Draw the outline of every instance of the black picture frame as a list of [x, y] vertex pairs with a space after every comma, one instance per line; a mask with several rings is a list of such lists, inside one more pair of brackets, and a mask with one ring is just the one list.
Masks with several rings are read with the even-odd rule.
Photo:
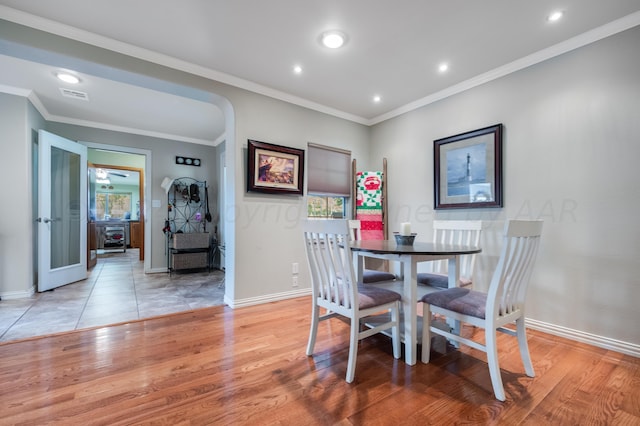
[[503, 126], [502, 123], [440, 139], [434, 141], [434, 206], [435, 210], [446, 209], [495, 208], [503, 207], [502, 162], [502, 144]]
[[303, 195], [304, 169], [304, 150], [282, 146], [279, 145], [248, 139], [248, 154], [247, 191], [274, 194], [280, 194]]

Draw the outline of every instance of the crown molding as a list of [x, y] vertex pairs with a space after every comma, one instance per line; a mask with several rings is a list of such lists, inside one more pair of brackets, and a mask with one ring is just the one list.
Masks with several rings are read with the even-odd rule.
[[42, 103], [37, 95], [34, 91], [0, 84], [0, 93], [4, 93], [27, 98], [46, 121], [63, 123], [112, 131], [138, 135], [183, 142], [212, 146], [218, 145], [224, 138], [224, 134], [220, 136], [214, 141], [195, 138], [191, 138], [183, 136], [128, 127], [112, 125], [104, 123], [86, 120], [74, 119], [67, 117], [54, 115], [50, 113]]
[[0, 18], [46, 32], [147, 61], [209, 79], [252, 92], [300, 106], [350, 121], [366, 125], [368, 120], [362, 117], [342, 111], [243, 79], [225, 73], [201, 66], [166, 55], [99, 35], [64, 24], [0, 5]]
[[631, 28], [640, 25], [640, 11], [634, 13], [517, 60], [390, 111], [371, 119], [364, 118], [246, 80], [153, 51], [115, 40], [73, 27], [4, 6], [0, 6], [0, 18], [33, 28], [78, 41], [182, 71], [303, 107], [364, 125], [371, 126], [465, 91], [584, 46]]
[[640, 25], [640, 11], [614, 21], [532, 54], [467, 80], [378, 116], [368, 121], [367, 125], [373, 125], [428, 105], [438, 101], [513, 73], [597, 41], [634, 27]]

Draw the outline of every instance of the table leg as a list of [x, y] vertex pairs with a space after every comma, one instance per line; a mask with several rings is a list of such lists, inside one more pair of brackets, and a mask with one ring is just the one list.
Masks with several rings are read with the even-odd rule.
[[458, 285], [460, 270], [459, 264], [457, 256], [453, 256], [448, 259], [448, 287], [450, 288], [457, 287]]
[[416, 280], [417, 274], [417, 263], [410, 258], [402, 260], [403, 282], [403, 293], [402, 304], [404, 316], [405, 358], [405, 362], [410, 365], [415, 365], [417, 358], [417, 284]]
[[[458, 256], [454, 256], [448, 259], [448, 287], [453, 288], [459, 286], [460, 270], [460, 266], [458, 260]], [[447, 319], [447, 323], [453, 330], [455, 334], [459, 334], [461, 325], [459, 320]], [[458, 342], [452, 342], [455, 347], [459, 347]]]
[[363, 283], [364, 260], [364, 256], [360, 255], [359, 252], [352, 252], [354, 269], [356, 274], [356, 278], [358, 281], [358, 285], [362, 285]]

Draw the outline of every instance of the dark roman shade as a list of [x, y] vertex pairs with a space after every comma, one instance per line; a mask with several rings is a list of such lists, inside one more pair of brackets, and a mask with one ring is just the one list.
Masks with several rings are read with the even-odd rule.
[[346, 150], [308, 143], [307, 168], [308, 168], [307, 177], [307, 192], [310, 194], [317, 194], [349, 197], [351, 190], [351, 152]]

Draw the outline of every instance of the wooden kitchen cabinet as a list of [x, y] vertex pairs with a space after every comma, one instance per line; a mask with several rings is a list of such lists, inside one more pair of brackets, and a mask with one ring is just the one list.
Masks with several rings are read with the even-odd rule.
[[97, 244], [98, 238], [96, 226], [96, 222], [89, 222], [87, 228], [87, 238], [88, 242], [87, 247], [87, 269], [93, 268], [97, 263]]
[[142, 228], [140, 222], [130, 222], [130, 248], [140, 248], [142, 244], [142, 231], [141, 233]]

